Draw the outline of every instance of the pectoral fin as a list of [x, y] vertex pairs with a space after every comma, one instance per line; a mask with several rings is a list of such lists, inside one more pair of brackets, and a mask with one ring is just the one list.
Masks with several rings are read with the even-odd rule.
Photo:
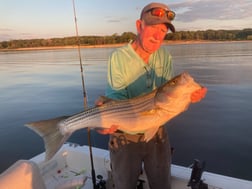
[[155, 126], [157, 127], [152, 127], [152, 128], [145, 131], [144, 136], [144, 140], [147, 142], [152, 139], [158, 130], [159, 128], [159, 126]]
[[156, 115], [156, 109], [152, 109], [148, 111], [141, 112], [141, 116], [151, 116]]

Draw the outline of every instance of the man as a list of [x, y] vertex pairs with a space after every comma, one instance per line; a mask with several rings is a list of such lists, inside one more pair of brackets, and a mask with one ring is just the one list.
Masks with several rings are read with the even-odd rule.
[[[151, 3], [144, 7], [141, 13], [140, 19], [136, 21], [137, 36], [135, 40], [113, 52], [108, 63], [108, 86], [106, 90], [106, 96], [113, 99], [129, 99], [150, 92], [172, 78], [173, 74], [171, 55], [161, 45], [168, 31], [175, 32], [175, 28], [171, 22], [175, 17], [175, 13], [169, 9], [167, 5], [159, 3]], [[166, 129], [162, 126], [151, 140], [147, 142], [144, 141], [143, 133], [137, 133], [133, 135], [127, 134], [116, 130], [116, 125], [111, 129], [106, 129], [101, 132], [105, 134], [111, 133], [109, 144], [112, 172], [114, 184], [116, 189], [136, 189], [138, 178], [142, 170], [144, 163], [144, 168], [148, 179], [150, 189], [171, 189], [170, 172], [171, 159], [170, 146]], [[204, 97], [204, 92], [199, 91], [192, 96], [192, 101], [198, 101]]]

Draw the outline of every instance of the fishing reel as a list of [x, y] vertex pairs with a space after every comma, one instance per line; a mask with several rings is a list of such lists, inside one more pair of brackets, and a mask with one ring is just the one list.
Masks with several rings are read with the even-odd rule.
[[97, 177], [98, 181], [97, 181], [95, 189], [106, 189], [106, 182], [107, 181], [103, 180], [103, 176], [101, 175], [97, 175]]
[[137, 188], [135, 189], [144, 189], [144, 185], [145, 181], [141, 179], [138, 180]]
[[200, 162], [200, 161], [195, 159], [193, 164], [192, 166], [192, 170], [190, 179], [187, 186], [190, 186], [191, 188], [192, 189], [208, 189], [208, 185], [201, 180], [201, 177], [203, 172], [205, 168], [205, 162]]

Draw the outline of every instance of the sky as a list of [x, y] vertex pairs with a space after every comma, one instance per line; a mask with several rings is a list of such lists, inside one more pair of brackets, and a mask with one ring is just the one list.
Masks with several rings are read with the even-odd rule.
[[[57, 37], [66, 37], [75, 35], [75, 26], [73, 6], [74, 1], [79, 35], [103, 35], [121, 34], [124, 32], [132, 32], [136, 33], [135, 25], [135, 21], [139, 18], [142, 8], [153, 0], [0, 0], [0, 41], [19, 39], [50, 38]], [[164, 3], [168, 5], [170, 9], [176, 12], [176, 17], [173, 23], [177, 31], [191, 31], [213, 29], [224, 29], [228, 30], [237, 29], [252, 28], [252, 0], [159, 0], [158, 2]]]

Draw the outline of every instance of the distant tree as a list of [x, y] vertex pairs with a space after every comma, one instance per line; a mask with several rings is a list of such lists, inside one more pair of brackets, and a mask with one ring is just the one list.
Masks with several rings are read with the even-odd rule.
[[[195, 31], [180, 31], [173, 33], [168, 33], [165, 38], [165, 40], [252, 40], [252, 28], [248, 28], [241, 30], [217, 30]], [[21, 48], [38, 47], [61, 46], [69, 46], [78, 44], [77, 38], [74, 36], [69, 37], [59, 38], [44, 39], [40, 39], [18, 40], [13, 40], [0, 42], [0, 49], [8, 49]], [[124, 43], [128, 42], [136, 37], [136, 34], [129, 32], [125, 32], [120, 35], [116, 33], [106, 36], [80, 36], [79, 39], [81, 45], [92, 45], [111, 44]]]
[[0, 47], [6, 49], [4, 48], [8, 48], [8, 42], [7, 41], [3, 41], [2, 43], [1, 41], [1, 46]]
[[120, 39], [121, 37], [121, 42], [123, 43], [126, 42], [130, 42], [128, 41], [132, 40], [136, 38], [136, 34], [135, 34], [131, 32], [125, 32], [121, 35]]

